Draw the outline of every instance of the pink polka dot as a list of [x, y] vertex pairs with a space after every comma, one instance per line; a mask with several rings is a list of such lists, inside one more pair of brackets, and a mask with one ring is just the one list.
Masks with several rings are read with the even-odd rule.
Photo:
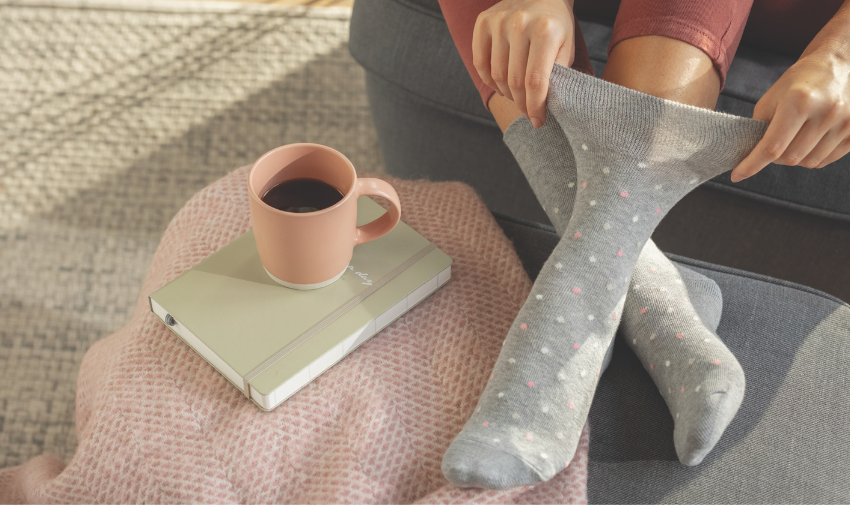
[[614, 313], [612, 315], [612, 319], [615, 320], [616, 320], [618, 316], [616, 315], [618, 314]]
[[570, 402], [569, 401], [568, 406], [570, 409], [574, 409], [575, 407], [573, 403], [574, 402]]
[[653, 371], [654, 369], [654, 365], [652, 364], [650, 364], [650, 367]]
[[621, 250], [619, 250], [617, 254], [619, 258], [623, 256], [623, 251]]
[[656, 212], [657, 214], [661, 212], [661, 209], [659, 208], [657, 208]]
[[527, 329], [527, 325], [524, 323], [519, 327], [523, 330], [526, 330]]
[[570, 462], [568, 460], [566, 463], [565, 461], [565, 465], [564, 469], [565, 468], [569, 467]]
[[586, 182], [583, 182], [582, 185], [583, 188], [586, 188], [587, 184]]
[[685, 389], [683, 385], [681, 388], [681, 392], [684, 393]]
[[598, 376], [600, 375], [600, 371], [601, 370], [597, 369], [596, 374]]
[[574, 287], [572, 290], [574, 293], [579, 294], [581, 291], [582, 290], [578, 287]]
[[682, 333], [678, 333], [676, 336], [677, 339], [681, 339], [683, 338], [683, 334]]
[[714, 360], [713, 363], [715, 365], [720, 365], [720, 360]]
[[533, 435], [529, 433], [529, 434], [526, 435], [526, 439], [529, 440], [533, 440]]
[[575, 350], [579, 349], [580, 345], [578, 343], [574, 343], [573, 347], [574, 347]]
[[685, 302], [689, 302], [689, 298], [685, 297], [684, 300]]
[[578, 238], [582, 235], [578, 232], [575, 232], [574, 235], [575, 238]]
[[656, 272], [656, 268], [654, 267], [650, 267], [650, 271], [654, 273]]
[[494, 374], [491, 374], [490, 378], [488, 379], [491, 380], [494, 378]]
[[530, 381], [527, 383], [528, 387], [532, 388], [534, 387], [534, 383], [531, 381]]
[[647, 310], [647, 307], [645, 307], [640, 310], [641, 315], [642, 314], [645, 314]]
[[481, 424], [485, 427], [486, 427], [490, 424], [486, 421]]
[[624, 190], [625, 191], [621, 191], [620, 196], [625, 198], [629, 196], [628, 192]]

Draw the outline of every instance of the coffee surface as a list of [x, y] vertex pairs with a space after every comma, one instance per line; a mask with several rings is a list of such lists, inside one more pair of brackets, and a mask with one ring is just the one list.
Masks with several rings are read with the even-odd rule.
[[262, 197], [262, 201], [273, 208], [287, 212], [300, 213], [314, 212], [325, 209], [339, 202], [345, 196], [333, 186], [321, 180], [309, 178], [299, 178], [285, 181], [270, 188]]

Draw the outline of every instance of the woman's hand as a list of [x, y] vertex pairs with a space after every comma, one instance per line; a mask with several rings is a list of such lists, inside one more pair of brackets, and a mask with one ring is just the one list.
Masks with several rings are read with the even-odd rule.
[[737, 182], [756, 174], [771, 162], [792, 166], [799, 165], [810, 168], [820, 168], [842, 157], [850, 151], [850, 64], [850, 59], [841, 56], [842, 51], [822, 48], [803, 55], [791, 68], [790, 67], [756, 104], [753, 118], [770, 122], [765, 135], [750, 154], [732, 171], [731, 180]]
[[574, 33], [574, 19], [572, 11], [572, 0], [503, 0], [478, 16], [473, 33], [473, 64], [485, 84], [515, 103], [537, 129], [544, 124], [546, 117], [545, 107], [550, 75], [555, 61], [569, 68], [575, 58]]

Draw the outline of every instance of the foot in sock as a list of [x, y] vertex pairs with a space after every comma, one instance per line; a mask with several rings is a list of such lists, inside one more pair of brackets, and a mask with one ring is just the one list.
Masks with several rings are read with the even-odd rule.
[[764, 132], [764, 123], [678, 104], [623, 88], [556, 65], [550, 83], [549, 105], [573, 148], [577, 169], [575, 207], [565, 235], [546, 262], [509, 333], [476, 410], [444, 455], [443, 473], [457, 485], [500, 489], [546, 481], [568, 465], [572, 458], [598, 381], [599, 367], [615, 333], [634, 266], [647, 239], [667, 210], [696, 185], [735, 166], [752, 148]]
[[[709, 278], [669, 261], [650, 239], [644, 247], [638, 259], [626, 299], [622, 323], [628, 345], [632, 347], [666, 399], [675, 422], [674, 441], [681, 463], [689, 466], [698, 464], [714, 446], [737, 411], [744, 393], [745, 376], [735, 357], [715, 334], [722, 309], [722, 297], [719, 287]], [[550, 114], [545, 124], [536, 130], [522, 115], [505, 130], [504, 140], [513, 153], [537, 197], [559, 234], [563, 234], [571, 216], [575, 194], [576, 168], [571, 148], [557, 121]], [[692, 366], [682, 370], [654, 366], [668, 362], [671, 356], [681, 356], [682, 362], [713, 363], [710, 367]], [[673, 390], [681, 390], [684, 373], [690, 382], [704, 384], [697, 392], [695, 386], [686, 397], [681, 394], [668, 397]], [[699, 335], [695, 339], [658, 338], [654, 335]], [[604, 371], [611, 356], [610, 349], [600, 369]], [[636, 348], [638, 342], [651, 343]]]
[[[693, 278], [689, 281], [683, 269], [681, 273], [668, 261], [658, 261], [663, 255], [653, 243], [648, 243], [641, 255], [641, 260], [633, 275], [629, 294], [624, 308], [623, 329], [629, 345], [639, 358], [656, 384], [674, 419], [674, 443], [678, 457], [683, 464], [690, 466], [699, 464], [715, 445], [740, 407], [745, 392], [745, 375], [738, 361], [715, 333], [722, 309], [722, 299], [718, 288], [715, 296], [703, 297], [702, 306], [690, 303], [692, 291], [704, 292], [713, 286], [705, 284], [701, 290]], [[658, 276], [668, 280], [674, 285], [659, 289], [655, 280]], [[709, 303], [712, 299], [720, 303]]]

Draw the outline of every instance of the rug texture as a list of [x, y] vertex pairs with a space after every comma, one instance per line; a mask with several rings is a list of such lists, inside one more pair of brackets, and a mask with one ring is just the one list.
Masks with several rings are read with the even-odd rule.
[[168, 222], [190, 197], [203, 187], [279, 145], [310, 141], [330, 146], [348, 156], [359, 171], [381, 172], [381, 158], [365, 94], [363, 72], [347, 52], [350, 9], [301, 9], [215, 3], [174, 2], [0, 0], [0, 270], [0, 468], [19, 465], [42, 453], [54, 453], [67, 463], [75, 451], [74, 395], [80, 362], [90, 346], [129, 321], [145, 273]]
[[399, 192], [404, 221], [453, 258], [453, 280], [271, 412], [262, 412], [151, 313], [146, 296], [250, 229], [246, 166], [201, 191], [174, 217], [158, 247], [127, 326], [92, 346], [83, 362], [77, 394], [77, 451], [66, 468], [59, 459], [41, 456], [24, 465], [0, 470], [0, 503], [127, 502], [372, 503], [585, 503], [589, 431], [585, 427], [576, 456], [569, 466], [546, 483], [500, 491], [461, 489], [445, 480], [439, 467], [445, 450], [471, 414], [485, 386], [509, 328], [532, 286], [509, 240], [473, 189], [460, 183], [434, 183], [387, 179]]

